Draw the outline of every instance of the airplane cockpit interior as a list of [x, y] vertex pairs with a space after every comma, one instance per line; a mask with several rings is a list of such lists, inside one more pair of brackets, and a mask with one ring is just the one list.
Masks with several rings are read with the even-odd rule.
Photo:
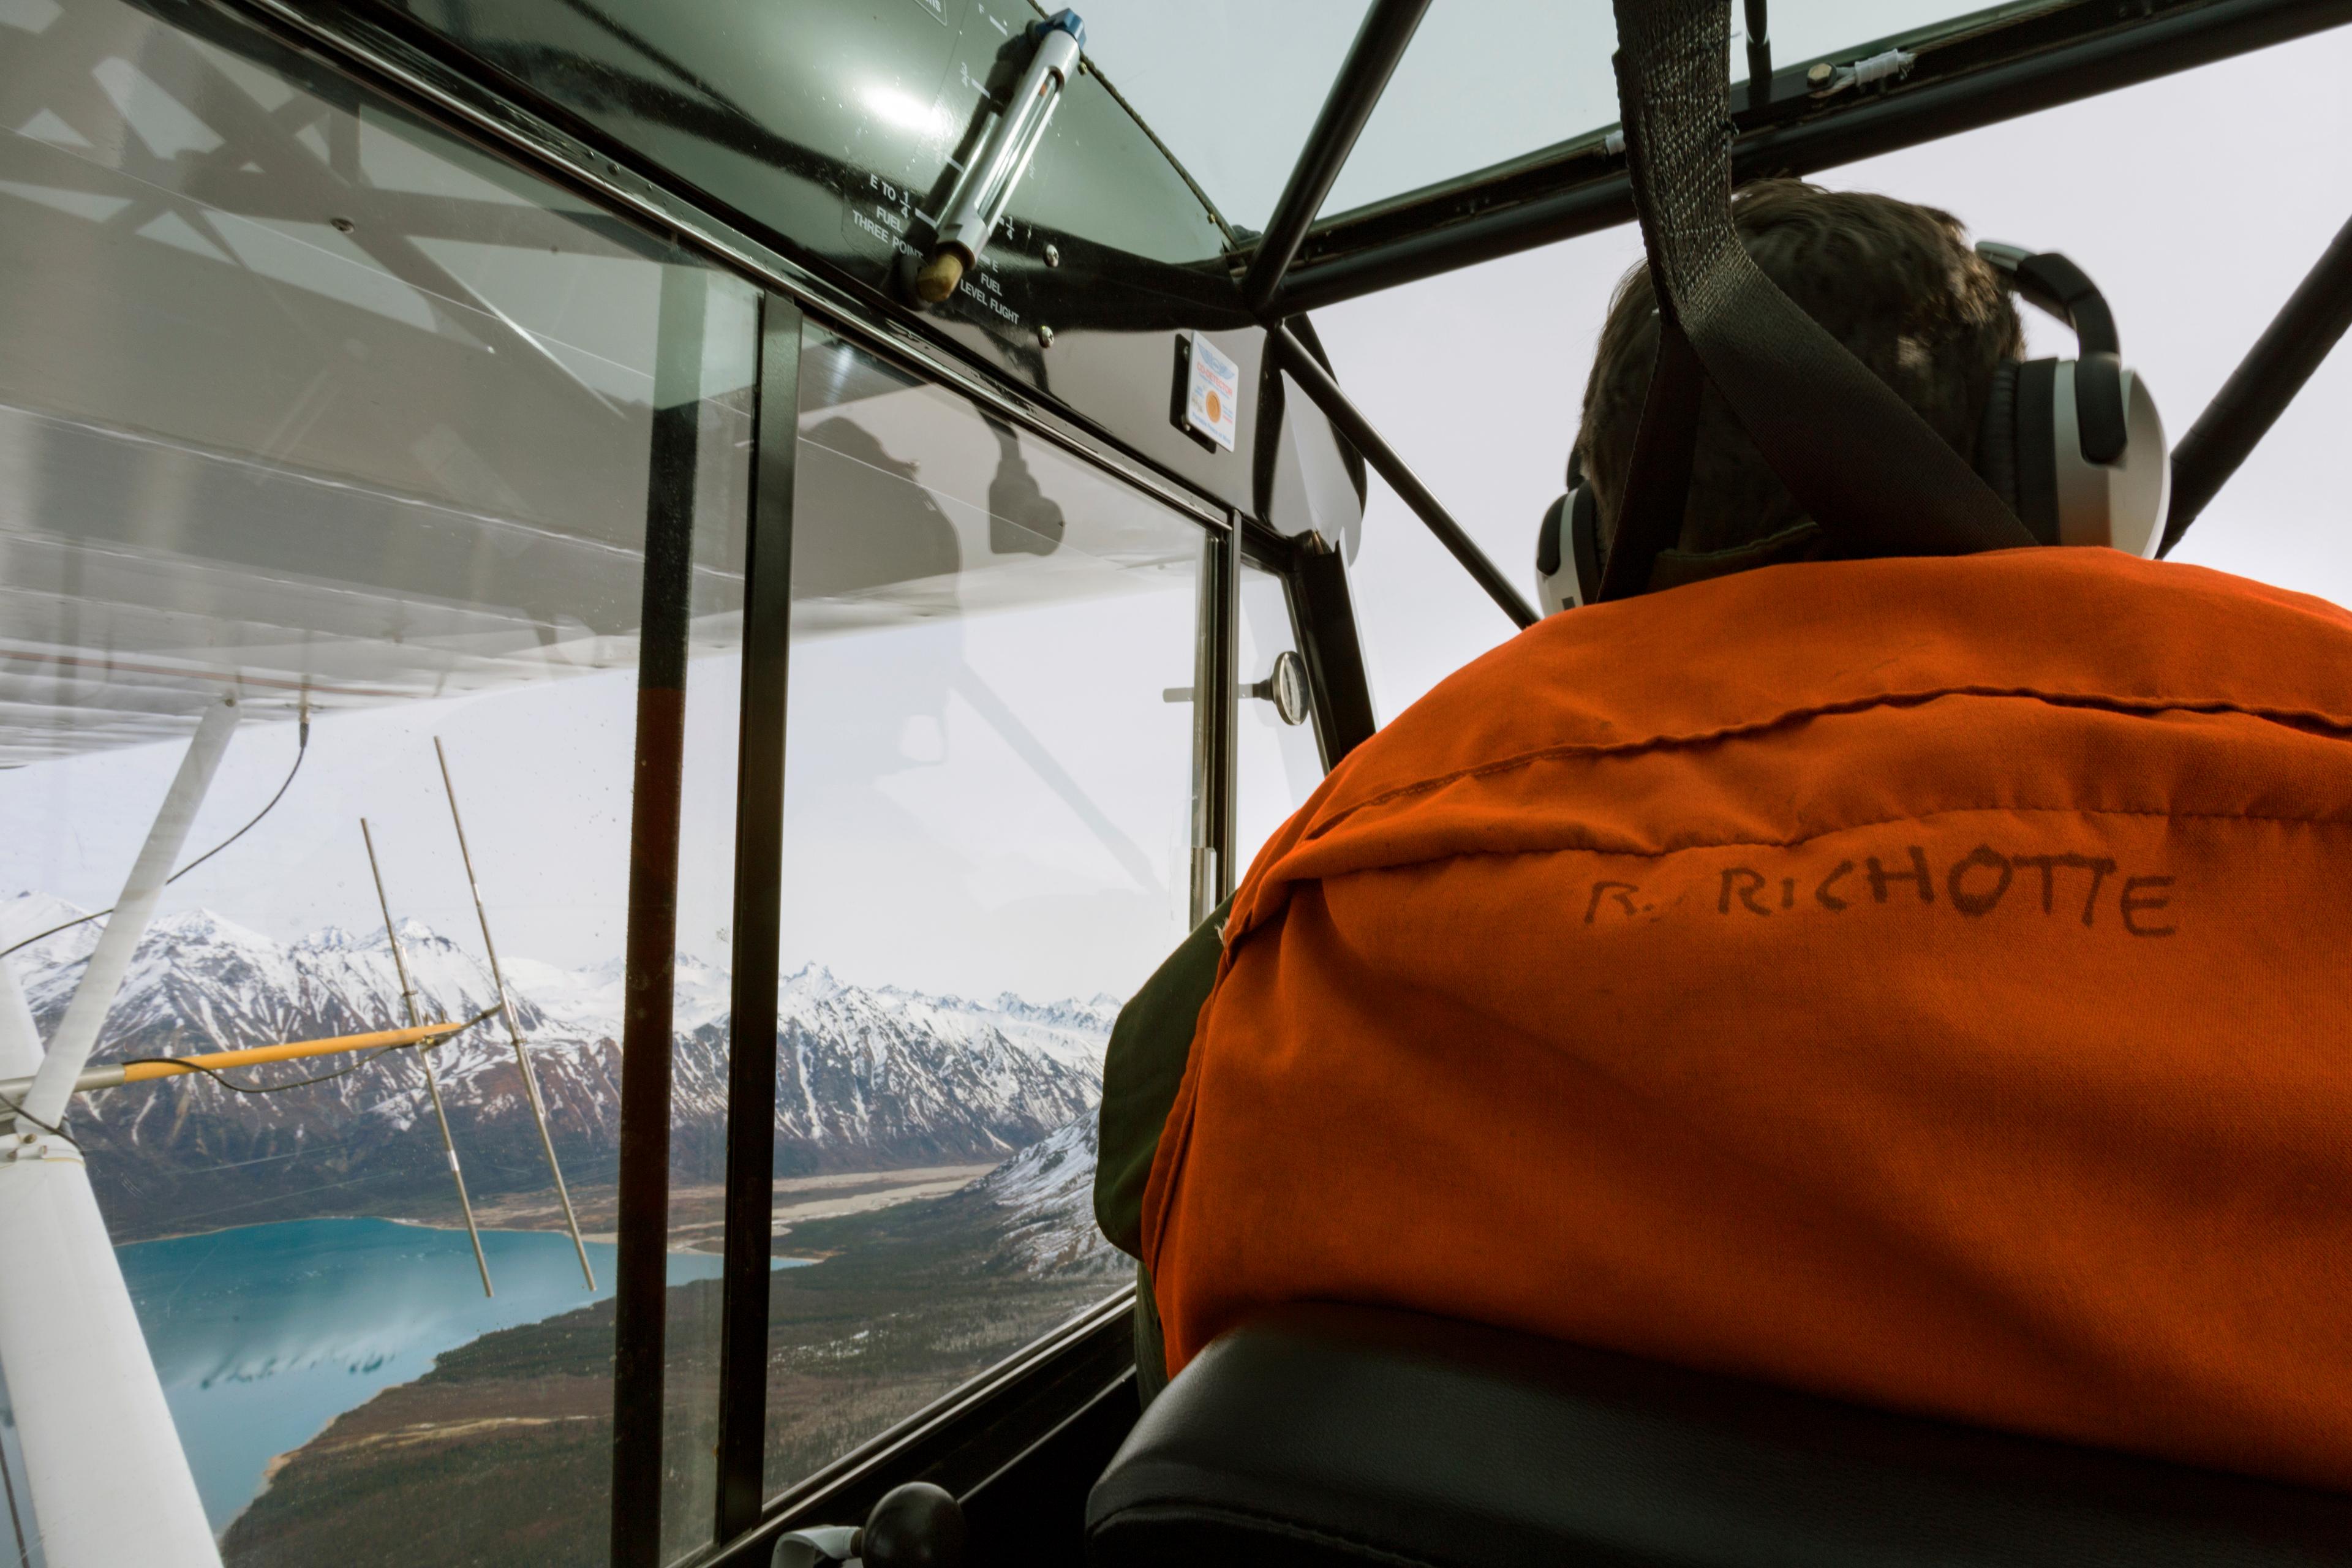
[[1109, 1568], [2352, 1563], [2352, 1005], [2336, 941], [2352, 912], [2352, 510], [2336, 462], [2351, 416], [2352, 0], [0, 0], [0, 1568]]

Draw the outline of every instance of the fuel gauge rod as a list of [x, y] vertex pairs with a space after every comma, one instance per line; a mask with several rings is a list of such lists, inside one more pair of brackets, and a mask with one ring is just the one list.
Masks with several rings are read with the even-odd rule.
[[1035, 46], [1023, 77], [958, 179], [943, 209], [933, 244], [913, 280], [916, 296], [926, 304], [939, 304], [953, 295], [966, 271], [976, 265], [1045, 132], [1067, 82], [1078, 68], [1085, 39], [1084, 23], [1073, 11], [1065, 8], [1029, 28]]

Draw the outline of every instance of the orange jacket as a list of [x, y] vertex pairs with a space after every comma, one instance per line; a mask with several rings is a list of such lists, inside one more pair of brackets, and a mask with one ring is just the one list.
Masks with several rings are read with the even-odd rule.
[[1778, 566], [1551, 618], [1460, 672], [1350, 756], [1263, 851], [1243, 887], [1144, 1199], [1144, 1239], [1172, 1370], [1261, 1304], [1316, 1298], [1423, 1309], [1874, 1404], [2352, 1489], [2352, 616], [2321, 602], [2210, 572], [2088, 549]]

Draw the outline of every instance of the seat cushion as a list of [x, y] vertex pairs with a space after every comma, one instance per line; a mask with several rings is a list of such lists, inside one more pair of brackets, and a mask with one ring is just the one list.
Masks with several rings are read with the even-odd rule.
[[1176, 1564], [1532, 1564], [1891, 1565], [2352, 1564], [2352, 1498], [1880, 1412], [1416, 1313], [1305, 1305], [1264, 1315], [1214, 1341], [1153, 1403], [1091, 1493], [1087, 1516], [1089, 1559], [1098, 1568], [1172, 1568]]

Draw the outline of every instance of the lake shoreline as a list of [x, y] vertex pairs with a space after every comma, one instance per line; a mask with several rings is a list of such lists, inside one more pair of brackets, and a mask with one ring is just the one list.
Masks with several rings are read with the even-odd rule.
[[[278, 1221], [121, 1245], [116, 1255], [211, 1524], [224, 1531], [275, 1481], [273, 1465], [310, 1443], [339, 1417], [384, 1389], [428, 1375], [443, 1355], [491, 1333], [601, 1309], [608, 1325], [618, 1250], [609, 1241], [587, 1243], [596, 1284], [585, 1289], [571, 1237], [560, 1231], [485, 1229], [481, 1235], [495, 1293], [485, 1293], [463, 1228], [405, 1222], [377, 1215]], [[666, 1258], [667, 1284], [679, 1288], [720, 1278], [723, 1258], [688, 1249]], [[779, 1268], [807, 1265], [778, 1258]]]
[[[899, 1168], [774, 1178], [772, 1184], [772, 1232], [780, 1237], [799, 1223], [866, 1212], [948, 1194], [989, 1173], [991, 1164]], [[177, 1229], [116, 1241], [117, 1248], [234, 1233], [271, 1226], [313, 1220], [375, 1220], [434, 1231], [464, 1232], [463, 1217], [354, 1212], [293, 1215], [214, 1227]], [[694, 1233], [719, 1230], [724, 1189], [716, 1184], [674, 1188], [672, 1239], [665, 1250], [673, 1256], [720, 1257], [721, 1248], [692, 1237]], [[477, 1223], [482, 1235], [565, 1233], [561, 1209], [551, 1200], [502, 1194], [477, 1203]], [[616, 1191], [610, 1183], [574, 1190], [575, 1205], [583, 1221], [583, 1239], [592, 1244], [617, 1245], [617, 1234], [599, 1225], [616, 1205]]]

